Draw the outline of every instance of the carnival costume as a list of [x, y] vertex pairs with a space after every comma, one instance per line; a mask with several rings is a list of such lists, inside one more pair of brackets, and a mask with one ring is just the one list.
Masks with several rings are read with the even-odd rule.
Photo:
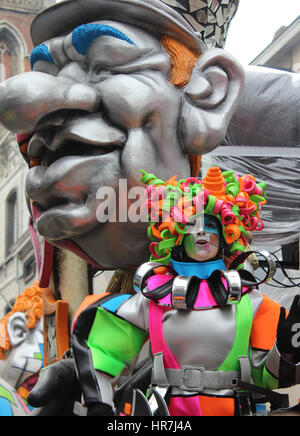
[[[168, 413], [173, 416], [235, 415], [240, 413], [241, 382], [272, 390], [287, 384], [282, 375], [293, 374], [288, 377], [290, 384], [295, 384], [297, 377], [297, 367], [281, 357], [276, 344], [276, 333], [281, 311], [280, 306], [261, 293], [252, 274], [240, 266], [247, 256], [247, 232], [264, 228], [259, 213], [265, 201], [265, 184], [259, 184], [250, 176], [240, 177], [233, 173], [223, 173], [217, 168], [212, 168], [203, 181], [193, 178], [177, 182], [175, 177], [165, 183], [154, 176], [144, 173], [142, 181], [148, 185], [147, 192], [150, 221], [149, 235], [152, 240], [150, 248], [151, 254], [150, 262], [143, 265], [137, 271], [134, 283], [136, 295], [107, 294], [93, 297], [96, 301], [85, 309], [74, 322], [73, 339], [74, 356], [86, 405], [106, 404], [113, 408], [112, 392], [107, 374], [114, 378], [120, 375], [124, 369], [132, 366], [145, 341], [150, 340], [153, 363], [151, 386], [156, 402], [168, 405]], [[228, 255], [208, 262], [182, 262], [171, 260], [174, 247], [183, 245], [186, 224], [200, 209], [195, 208], [200, 204], [206, 216], [215, 216], [221, 225]], [[274, 265], [265, 253], [269, 268], [267, 276], [274, 275]], [[162, 220], [164, 211], [171, 217], [168, 221]], [[159, 197], [151, 196], [151, 192], [161, 193]], [[140, 391], [134, 399], [141, 402]]]

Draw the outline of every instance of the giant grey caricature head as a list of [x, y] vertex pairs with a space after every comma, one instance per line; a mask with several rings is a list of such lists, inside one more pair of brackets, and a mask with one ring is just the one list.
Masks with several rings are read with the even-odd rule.
[[[178, 14], [159, 0], [70, 0], [58, 4], [42, 13], [32, 24], [32, 37], [36, 47], [32, 55], [33, 72], [10, 78], [0, 89], [0, 120], [10, 131], [33, 134], [27, 150], [28, 157], [39, 164], [30, 169], [26, 184], [26, 192], [38, 213], [37, 228], [46, 239], [59, 246], [74, 247], [98, 265], [110, 269], [141, 263], [148, 257], [146, 231], [147, 224], [116, 221], [103, 223], [97, 222], [96, 211], [101, 200], [96, 198], [98, 189], [107, 186], [114, 189], [118, 196], [119, 179], [126, 179], [128, 189], [139, 184], [140, 168], [153, 173], [164, 179], [176, 174], [180, 177], [190, 176], [189, 156], [203, 154], [215, 148], [224, 137], [229, 122], [237, 106], [243, 80], [243, 70], [232, 57], [219, 49], [207, 50], [200, 38]], [[175, 79], [178, 75], [188, 76], [188, 80]]]

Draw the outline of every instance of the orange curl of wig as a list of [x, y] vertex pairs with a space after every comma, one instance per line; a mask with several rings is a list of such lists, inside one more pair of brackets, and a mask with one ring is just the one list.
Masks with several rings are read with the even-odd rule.
[[42, 290], [38, 286], [36, 281], [34, 285], [26, 289], [23, 293], [18, 296], [12, 309], [0, 322], [0, 359], [5, 361], [6, 357], [6, 352], [10, 349], [11, 345], [8, 335], [7, 330], [7, 325], [9, 317], [13, 314], [17, 312], [24, 312], [27, 318], [26, 327], [30, 329], [34, 328], [42, 316]]

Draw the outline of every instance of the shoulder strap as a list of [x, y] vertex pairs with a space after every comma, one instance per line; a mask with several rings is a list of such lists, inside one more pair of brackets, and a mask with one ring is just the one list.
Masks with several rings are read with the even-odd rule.
[[245, 294], [242, 298], [239, 303], [232, 303], [236, 305], [236, 334], [234, 342], [230, 352], [227, 356], [225, 360], [218, 369], [220, 371], [237, 371], [240, 369], [239, 364], [239, 358], [243, 356], [248, 356], [250, 339], [250, 335], [252, 326], [253, 318], [253, 314], [252, 307], [250, 299], [249, 294]]
[[153, 356], [158, 353], [163, 353], [165, 367], [168, 368], [179, 369], [180, 367], [175, 358], [169, 349], [164, 338], [163, 331], [163, 314], [171, 308], [167, 307], [160, 306], [151, 299], [149, 309], [149, 332], [151, 344], [152, 352]]

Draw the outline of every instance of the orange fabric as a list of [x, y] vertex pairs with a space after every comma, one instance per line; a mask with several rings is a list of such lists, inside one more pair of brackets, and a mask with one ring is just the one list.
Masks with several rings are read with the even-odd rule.
[[124, 410], [124, 414], [128, 416], [130, 416], [132, 411], [132, 405], [129, 403], [125, 402]]
[[91, 295], [87, 296], [82, 302], [78, 308], [74, 316], [73, 326], [76, 321], [79, 315], [88, 307], [94, 303], [107, 295], [109, 295], [109, 293], [100, 293], [102, 294]]
[[223, 398], [203, 396], [200, 396], [200, 400], [201, 410], [203, 416], [234, 416], [235, 407], [234, 398]]
[[253, 323], [251, 334], [251, 347], [264, 350], [271, 350], [276, 340], [277, 331], [277, 327], [279, 319], [280, 311], [280, 305], [266, 296], [265, 294], [259, 309], [256, 314], [254, 318]]
[[204, 188], [210, 191], [211, 195], [225, 195], [225, 191], [224, 178], [222, 173], [219, 167], [210, 167], [206, 175], [203, 179], [203, 184]]
[[[170, 56], [171, 60], [171, 72], [169, 80], [175, 86], [181, 88], [185, 86], [189, 81], [195, 64], [198, 58], [198, 54], [194, 53], [188, 48], [179, 41], [168, 35], [164, 35], [161, 39], [162, 44]], [[191, 175], [195, 177], [199, 176], [201, 165], [201, 156], [193, 155], [189, 155], [189, 160], [191, 172]]]
[[194, 177], [200, 176], [199, 175], [201, 167], [201, 156], [193, 155], [189, 155], [189, 160], [191, 171], [191, 175]]
[[20, 145], [20, 150], [23, 154], [27, 154], [28, 144], [29, 143], [27, 143], [23, 144], [21, 147]]
[[169, 80], [173, 85], [180, 88], [186, 85], [189, 81], [195, 64], [198, 58], [198, 54], [193, 52], [181, 42], [172, 37], [168, 35], [162, 35], [161, 42], [167, 52], [170, 56], [171, 64], [171, 70]]
[[17, 390], [17, 392], [23, 399], [27, 400], [27, 399], [29, 395], [30, 391], [22, 386], [19, 386]]

